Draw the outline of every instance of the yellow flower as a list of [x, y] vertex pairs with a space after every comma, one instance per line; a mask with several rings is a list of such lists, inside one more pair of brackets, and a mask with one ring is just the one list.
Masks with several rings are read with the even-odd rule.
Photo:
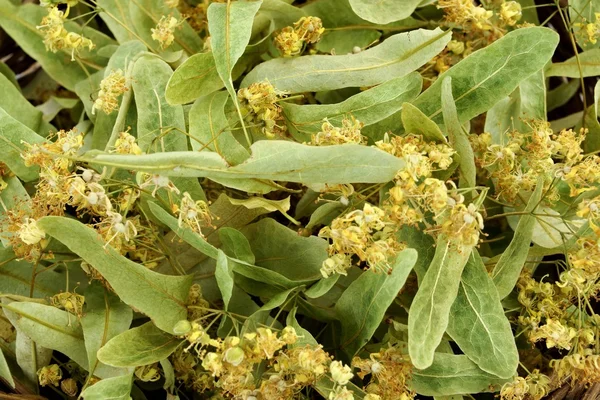
[[35, 27], [44, 34], [44, 43], [47, 50], [55, 53], [59, 50], [64, 49], [71, 49], [71, 59], [73, 62], [75, 53], [86, 47], [91, 50], [95, 47], [94, 43], [89, 39], [79, 34], [72, 32], [68, 32], [64, 26], [64, 22], [67, 16], [55, 6], [48, 9], [48, 15], [42, 18], [41, 25]]
[[175, 40], [174, 33], [175, 28], [182, 24], [174, 17], [162, 16], [155, 28], [151, 28], [152, 36], [151, 34], [152, 39], [158, 42], [160, 46], [163, 50], [170, 46], [173, 42]]
[[51, 364], [41, 368], [37, 373], [40, 386], [44, 386], [51, 385], [58, 387], [59, 383], [62, 378], [62, 371], [57, 364]]
[[123, 74], [122, 70], [113, 71], [101, 81], [98, 96], [93, 105], [92, 110], [93, 115], [97, 109], [101, 109], [104, 113], [109, 114], [118, 108], [118, 97], [120, 96], [128, 90], [126, 83], [126, 79]]
[[333, 380], [336, 384], [341, 385], [345, 385], [351, 380], [353, 376], [352, 369], [348, 366], [343, 364], [339, 361], [333, 361], [330, 365], [330, 371]]
[[522, 15], [521, 6], [518, 2], [514, 1], [506, 1], [502, 3], [500, 11], [500, 17], [503, 22], [510, 26], [514, 26], [521, 17]]
[[142, 154], [142, 149], [136, 144], [136, 138], [127, 132], [121, 132], [118, 139], [115, 142], [115, 147], [114, 151], [119, 154], [131, 154], [138, 155]]
[[37, 221], [31, 218], [27, 218], [26, 223], [22, 224], [18, 232], [19, 238], [25, 243], [29, 245], [33, 245], [38, 243], [45, 238], [46, 234], [37, 224]]

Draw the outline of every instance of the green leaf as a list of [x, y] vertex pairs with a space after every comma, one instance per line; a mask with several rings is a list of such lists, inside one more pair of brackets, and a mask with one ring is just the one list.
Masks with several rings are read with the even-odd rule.
[[131, 398], [130, 394], [133, 382], [133, 372], [130, 372], [124, 375], [100, 380], [100, 381], [91, 386], [86, 388], [80, 395], [86, 400], [130, 400]]
[[6, 306], [17, 302], [4, 297], [0, 300], [2, 303], [2, 311], [6, 317], [15, 328], [16, 332], [15, 349], [16, 362], [22, 371], [27, 382], [32, 388], [37, 388], [38, 382], [37, 371], [50, 363], [52, 357], [53, 351], [35, 343], [19, 326], [18, 321], [21, 317], [16, 313], [9, 310]]
[[9, 115], [4, 109], [0, 107], [0, 161], [6, 164], [12, 172], [13, 172], [20, 178], [25, 181], [31, 181], [37, 179], [38, 175], [38, 167], [26, 167], [20, 154], [27, 148], [24, 143], [33, 144], [41, 143], [45, 141], [44, 139], [29, 128]]
[[397, 21], [409, 17], [423, 0], [406, 0], [402, 1], [390, 0], [350, 0], [350, 4], [354, 12], [360, 17], [370, 22], [378, 24], [386, 24]]
[[425, 140], [429, 141], [445, 143], [447, 142], [446, 138], [437, 124], [427, 117], [423, 112], [413, 105], [409, 103], [403, 103], [402, 108], [401, 117], [404, 130], [407, 133], [418, 135], [422, 135]]
[[493, 144], [501, 144], [505, 143], [507, 139], [506, 134], [514, 129], [522, 131], [529, 129], [525, 121], [533, 119], [546, 120], [546, 97], [544, 73], [540, 70], [524, 80], [519, 85], [510, 95], [500, 100], [491, 108], [486, 112], [485, 131], [491, 133]]
[[328, 293], [331, 288], [336, 284], [341, 275], [335, 274], [325, 278], [321, 279], [307, 290], [304, 293], [306, 297], [313, 298], [318, 298]]
[[137, 38], [134, 32], [130, 29], [131, 19], [128, 5], [129, 1], [125, 0], [96, 0], [97, 4], [101, 11], [99, 14], [104, 21], [119, 43], [123, 43]]
[[463, 187], [472, 188], [476, 187], [476, 168], [474, 158], [474, 154], [467, 135], [464, 131], [459, 121], [452, 93], [452, 77], [446, 77], [442, 83], [442, 109], [445, 126], [448, 133], [450, 144], [457, 153], [459, 157], [459, 167], [461, 178], [464, 183]]
[[572, 78], [589, 77], [600, 75], [600, 49], [592, 49], [578, 54], [578, 56], [574, 56], [563, 62], [559, 63], [553, 63], [546, 72], [546, 77], [552, 77], [556, 76]]
[[105, 246], [103, 242], [99, 240], [97, 232], [77, 221], [63, 217], [44, 217], [38, 221], [38, 226], [45, 232], [67, 246], [71, 251], [77, 254], [101, 274], [110, 284], [122, 301], [150, 317], [157, 326], [164, 331], [171, 332], [176, 323], [187, 316], [187, 310], [185, 304], [192, 281], [192, 276], [183, 276], [179, 277], [162, 275], [149, 270], [145, 267], [122, 256], [110, 246]]
[[328, 202], [320, 206], [311, 214], [309, 222], [305, 228], [308, 229], [312, 229], [320, 225], [328, 225], [334, 219], [341, 214], [346, 207], [340, 202]]
[[272, 200], [261, 197], [255, 196], [242, 200], [234, 199], [230, 199], [230, 202], [234, 205], [238, 205], [243, 206], [249, 209], [261, 208], [269, 212], [279, 212], [282, 214], [293, 223], [300, 226], [300, 223], [286, 213], [291, 208], [290, 200], [291, 196], [281, 200]]
[[230, 268], [228, 259], [224, 252], [218, 249], [218, 253], [216, 263], [215, 277], [220, 291], [221, 293], [224, 305], [224, 310], [228, 310], [229, 301], [231, 300], [234, 283], [234, 279], [232, 270]]
[[206, 96], [215, 91], [220, 89], [224, 86], [217, 72], [212, 52], [195, 54], [183, 62], [175, 71], [168, 81], [166, 89], [166, 99], [169, 104], [174, 105], [189, 103], [197, 99], [202, 96]]
[[501, 300], [510, 294], [517, 282], [523, 267], [527, 259], [531, 243], [536, 221], [536, 217], [531, 215], [539, 204], [543, 193], [543, 181], [541, 177], [535, 189], [530, 198], [524, 210], [524, 214], [520, 218], [512, 239], [510, 243], [503, 253], [492, 271], [491, 276]]
[[235, 65], [243, 54], [251, 38], [253, 21], [256, 14], [263, 1], [259, 1], [243, 2], [211, 3], [207, 10], [208, 26], [215, 63], [218, 74], [228, 91], [236, 107], [248, 144], [250, 140], [245, 127], [233, 82], [231, 74]]
[[427, 368], [432, 364], [435, 350], [440, 343], [447, 327], [451, 306], [456, 298], [463, 269], [469, 258], [472, 249], [464, 246], [440, 235], [437, 241], [434, 257], [425, 275], [420, 283], [418, 291], [410, 307], [408, 322], [409, 330], [409, 351], [413, 365], [419, 369]]
[[483, 371], [465, 355], [458, 355], [443, 353], [436, 353], [432, 364], [429, 368], [421, 370], [413, 370], [410, 386], [418, 393], [425, 396], [440, 396], [460, 394], [467, 394], [483, 392], [493, 392], [498, 391], [507, 380], [495, 376]]
[[85, 368], [88, 366], [88, 362], [82, 330], [79, 322], [76, 317], [64, 311], [54, 307], [42, 304], [29, 302], [13, 302], [8, 305], [4, 305], [3, 308], [16, 314], [16, 327], [37, 344], [46, 348], [56, 350], [66, 355], [81, 366]]
[[269, 312], [274, 309], [282, 306], [286, 301], [292, 292], [296, 290], [297, 289], [293, 288], [281, 292], [274, 296], [268, 301], [258, 310], [249, 317], [244, 324], [244, 332], [253, 332], [262, 325], [266, 324], [269, 318]]
[[297, 340], [294, 344], [288, 345], [289, 348], [302, 347], [308, 345], [313, 346], [317, 346], [318, 342], [314, 338], [310, 332], [302, 327], [298, 322], [296, 318], [297, 307], [293, 307], [288, 314], [286, 318], [286, 325], [294, 328], [298, 336]]
[[340, 103], [323, 105], [299, 105], [291, 103], [281, 103], [287, 119], [288, 127], [300, 136], [295, 136], [298, 141], [310, 141], [311, 135], [320, 132], [325, 118], [334, 125], [341, 126], [343, 118], [348, 118], [350, 114], [367, 126], [377, 122], [400, 110], [403, 103], [414, 99], [421, 92], [422, 78], [418, 73], [414, 72], [402, 77], [393, 79], [380, 85], [355, 95]]
[[0, 99], [0, 106], [5, 112], [30, 129], [35, 132], [39, 132], [43, 123], [42, 116], [42, 112], [31, 104], [22, 94], [18, 86], [16, 87], [7, 77], [0, 73], [0, 90], [3, 95]]
[[138, 117], [138, 143], [142, 150], [155, 152], [168, 151], [180, 151], [188, 149], [186, 136], [182, 133], [186, 130], [183, 110], [181, 106], [172, 106], [165, 101], [165, 89], [172, 72], [168, 64], [158, 58], [150, 56], [143, 56], [136, 61], [133, 69], [132, 78]]
[[412, 249], [407, 249], [398, 254], [392, 265], [392, 271], [391, 275], [374, 273], [373, 271], [365, 271], [345, 290], [335, 305], [335, 312], [341, 324], [342, 331], [339, 341], [339, 347], [351, 358], [369, 341], [381, 322], [387, 309], [391, 304], [404, 284], [417, 259], [417, 252]]
[[189, 112], [189, 120], [191, 141], [192, 149], [196, 151], [212, 151], [218, 154], [222, 157], [231, 165], [240, 164], [250, 156], [248, 150], [241, 145], [235, 138], [230, 130], [228, 121], [225, 115], [224, 108], [229, 97], [228, 92], [216, 92], [200, 98], [195, 102]]
[[320, 53], [343, 54], [352, 53], [356, 47], [360, 48], [361, 50], [368, 47], [374, 43], [378, 42], [381, 36], [381, 32], [376, 30], [368, 29], [361, 29], [363, 30], [353, 29], [349, 30], [345, 29], [336, 30], [332, 29], [326, 29], [322, 36], [321, 40], [314, 46]]
[[154, 363], [166, 359], [182, 342], [182, 340], [170, 335], [155, 326], [151, 321], [138, 327], [126, 331], [116, 336], [107, 342], [97, 353], [98, 359], [105, 364], [117, 367], [135, 367]]
[[1, 349], [0, 350], [0, 378], [9, 385], [9, 387], [14, 389], [15, 387], [15, 383], [5, 357]]
[[457, 298], [452, 305], [450, 312], [447, 332], [467, 356], [479, 366], [482, 370], [502, 378], [510, 378], [515, 375], [519, 361], [519, 357], [512, 330], [492, 281], [479, 254], [473, 249], [462, 275]]
[[327, 242], [323, 239], [315, 236], [305, 237], [300, 236], [294, 231], [270, 218], [265, 218], [242, 229], [242, 233], [246, 236], [254, 254], [257, 266], [276, 272], [294, 281], [318, 280], [322, 277], [320, 270], [322, 263], [327, 257]]
[[392, 36], [381, 44], [358, 54], [344, 55], [316, 55], [291, 58], [277, 58], [260, 64], [247, 74], [242, 83], [242, 87], [268, 79], [270, 83], [279, 90], [293, 93], [330, 90], [348, 87], [359, 87], [376, 85], [394, 78], [407, 75], [423, 65], [442, 50], [450, 39], [450, 32], [442, 32], [439, 28], [431, 31], [422, 30], [413, 31]]
[[218, 234], [222, 244], [221, 248], [227, 255], [241, 260], [250, 264], [254, 264], [255, 260], [254, 254], [253, 254], [249, 243], [245, 236], [239, 231], [232, 228], [225, 227], [218, 230]]
[[143, 155], [119, 155], [107, 153], [89, 153], [90, 157], [81, 157], [82, 160], [102, 165], [168, 176], [191, 177], [207, 177], [211, 179], [270, 179], [307, 184], [380, 183], [392, 181], [398, 170], [403, 167], [404, 161], [376, 148], [351, 144], [318, 147], [305, 145], [289, 141], [263, 140], [252, 144], [252, 156], [243, 163], [229, 168], [224, 160], [214, 153], [208, 152], [174, 152]]
[[497, 102], [514, 91], [521, 81], [543, 68], [550, 59], [558, 42], [558, 35], [550, 29], [541, 27], [529, 27], [513, 31], [485, 48], [473, 53], [441, 75], [430, 87], [417, 98], [413, 104], [436, 122], [440, 122], [442, 113], [441, 100], [442, 83], [447, 76], [452, 78], [453, 97], [456, 105], [459, 122], [463, 123], [488, 110]]
[[[172, 229], [174, 233], [193, 247], [202, 253], [214, 259], [218, 258], [218, 249], [216, 248], [199, 235], [186, 227], [179, 228], [177, 220], [157, 205], [152, 203], [149, 205], [152, 212], [159, 220]], [[302, 283], [296, 281], [292, 281], [279, 273], [247, 263], [242, 260], [230, 258], [230, 267], [237, 273], [247, 278], [266, 283], [281, 289], [290, 289], [298, 286]]]
[[219, 254], [219, 250], [217, 248], [210, 244], [202, 237], [185, 226], [179, 228], [178, 220], [162, 208], [157, 203], [148, 203], [150, 210], [159, 221], [166, 225], [180, 238], [202, 253], [216, 260]]
[[98, 359], [96, 355], [99, 349], [105, 345], [109, 340], [128, 329], [131, 324], [133, 313], [130, 307], [120, 301], [118, 297], [110, 292], [99, 283], [94, 281], [85, 291], [85, 299], [86, 307], [84, 315], [81, 319], [81, 324], [83, 331], [89, 364], [89, 370], [90, 374], [95, 375], [101, 378], [106, 378], [121, 375], [124, 371], [103, 365]]

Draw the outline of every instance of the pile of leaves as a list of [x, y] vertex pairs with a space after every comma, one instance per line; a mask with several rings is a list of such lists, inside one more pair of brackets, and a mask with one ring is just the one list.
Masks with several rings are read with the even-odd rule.
[[585, 387], [600, 382], [600, 318], [597, 298], [600, 290], [600, 126], [597, 116], [600, 93], [600, 5], [599, 1], [417, 0], [63, 0], [0, 0], [1, 53], [0, 92], [0, 391], [27, 398], [140, 399], [311, 399], [348, 400], [471, 399], [538, 400], [566, 387]]

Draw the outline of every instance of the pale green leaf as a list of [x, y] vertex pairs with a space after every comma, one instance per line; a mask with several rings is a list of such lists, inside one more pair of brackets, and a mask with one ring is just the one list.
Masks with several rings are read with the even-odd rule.
[[530, 198], [523, 212], [526, 213], [520, 217], [512, 239], [510, 243], [503, 253], [492, 271], [491, 275], [501, 300], [510, 294], [516, 284], [528, 255], [536, 221], [536, 217], [531, 215], [539, 204], [543, 193], [543, 181], [540, 180]]
[[42, 117], [42, 112], [32, 105], [21, 93], [19, 87], [15, 87], [13, 83], [7, 77], [0, 73], [0, 90], [3, 95], [0, 99], [0, 106], [5, 112], [30, 129], [35, 132], [39, 132], [43, 122]]
[[230, 256], [251, 264], [255, 264], [255, 257], [252, 251], [250, 244], [244, 235], [239, 231], [233, 228], [223, 227], [217, 231], [221, 242], [223, 251], [229, 256]]
[[13, 379], [12, 375], [5, 357], [1, 349], [0, 350], [0, 378], [9, 385], [9, 387], [14, 389], [15, 387], [15, 383]]
[[128, 5], [129, 1], [127, 0], [96, 0], [97, 4], [101, 11], [99, 14], [115, 37], [120, 44], [131, 40], [136, 39], [136, 35], [131, 26], [131, 18]]
[[464, 131], [458, 119], [456, 108], [452, 93], [452, 77], [446, 77], [442, 83], [441, 95], [442, 97], [442, 109], [445, 126], [447, 130], [450, 144], [456, 152], [459, 157], [459, 168], [462, 182], [466, 184], [462, 187], [473, 188], [476, 186], [476, 169], [474, 155], [468, 136]]
[[541, 27], [529, 27], [513, 31], [483, 49], [476, 51], [441, 75], [429, 88], [418, 97], [413, 104], [436, 122], [441, 121], [441, 92], [443, 80], [447, 77], [452, 77], [452, 90], [457, 110], [459, 122], [463, 123], [486, 111], [500, 100], [514, 91], [521, 81], [543, 68], [546, 63], [551, 57], [558, 42], [558, 35], [550, 29]]
[[345, 54], [352, 53], [356, 46], [362, 50], [377, 42], [381, 36], [381, 32], [373, 29], [342, 29], [338, 30], [332, 29], [326, 29], [322, 36], [321, 40], [315, 46], [317, 50], [323, 53], [340, 54]]
[[46, 140], [8, 114], [4, 109], [0, 107], [0, 161], [6, 164], [12, 172], [13, 172], [20, 178], [25, 181], [31, 181], [37, 179], [39, 168], [34, 166], [30, 167], [25, 166], [21, 153], [25, 151], [26, 147], [24, 143], [33, 144], [43, 143]]
[[372, 271], [365, 271], [346, 289], [335, 305], [335, 312], [341, 324], [342, 330], [339, 340], [339, 347], [351, 358], [368, 342], [381, 322], [387, 309], [391, 304], [404, 284], [417, 259], [417, 252], [412, 249], [406, 249], [397, 255], [392, 265], [392, 271], [389, 275]]
[[207, 11], [208, 23], [208, 27], [211, 39], [211, 46], [216, 67], [218, 73], [229, 92], [232, 98], [236, 101], [236, 95], [233, 85], [231, 74], [235, 65], [243, 54], [246, 48], [249, 43], [252, 30], [252, 24], [255, 16], [263, 1], [241, 2], [232, 2], [228, 1], [227, 3], [211, 3]]
[[439, 396], [485, 392], [493, 392], [498, 391], [507, 380], [495, 376], [483, 371], [465, 355], [458, 355], [442, 353], [436, 353], [432, 364], [429, 368], [421, 370], [413, 370], [410, 386], [418, 393], [425, 396]]
[[515, 375], [519, 361], [519, 356], [509, 321], [506, 316], [493, 282], [486, 270], [482, 260], [477, 251], [473, 250], [462, 274], [457, 298], [452, 305], [450, 312], [447, 332], [467, 356], [483, 370], [502, 378], [510, 378]]
[[360, 17], [370, 22], [378, 24], [386, 24], [406, 18], [410, 16], [421, 2], [423, 0], [405, 0], [401, 1], [393, 0], [350, 0], [350, 4], [354, 12]]
[[434, 257], [425, 275], [420, 283], [418, 291], [410, 307], [408, 322], [409, 328], [409, 351], [413, 365], [417, 368], [422, 369], [429, 367], [433, 361], [435, 350], [440, 343], [448, 324], [449, 315], [452, 304], [456, 298], [463, 269], [469, 258], [471, 252], [471, 248], [463, 246], [450, 239], [440, 236], [437, 241]]
[[195, 102], [189, 112], [189, 123], [192, 149], [196, 151], [212, 151], [217, 153], [227, 161], [231, 165], [235, 165], [241, 163], [249, 157], [249, 152], [235, 139], [230, 130], [228, 121], [225, 115], [224, 108], [229, 96], [227, 92], [216, 92], [200, 98]]
[[202, 96], [206, 96], [211, 93], [222, 88], [223, 84], [217, 72], [214, 58], [211, 52], [195, 54], [183, 62], [175, 71], [168, 81], [166, 89], [166, 99], [169, 104], [175, 105], [189, 103], [197, 99]]
[[15, 312], [9, 310], [6, 306], [16, 302], [6, 297], [1, 299], [3, 308], [3, 312], [10, 322], [16, 328], [15, 353], [17, 364], [21, 369], [28, 384], [33, 388], [37, 387], [38, 383], [37, 372], [40, 368], [49, 364], [51, 360], [53, 351], [35, 343], [20, 327], [18, 322], [21, 317]]
[[106, 378], [121, 375], [123, 371], [105, 365], [98, 360], [96, 355], [98, 350], [106, 344], [112, 338], [128, 329], [131, 323], [133, 313], [130, 307], [120, 301], [118, 297], [109, 291], [98, 282], [93, 282], [85, 291], [85, 300], [86, 306], [84, 315], [81, 319], [81, 324], [83, 331], [89, 364], [88, 370], [91, 374], [102, 378]]
[[346, 207], [341, 202], [335, 201], [337, 202], [329, 202], [321, 205], [311, 214], [310, 219], [308, 223], [305, 228], [308, 229], [312, 229], [320, 225], [328, 225], [335, 218], [341, 214]]
[[327, 242], [323, 239], [315, 236], [305, 237], [300, 236], [294, 231], [270, 218], [266, 218], [241, 230], [247, 238], [255, 256], [255, 265], [278, 273], [294, 281], [316, 280], [321, 278], [320, 270], [322, 263], [327, 257]]
[[421, 92], [422, 78], [417, 72], [402, 77], [393, 79], [380, 85], [355, 95], [338, 104], [316, 105], [299, 105], [291, 103], [281, 103], [287, 119], [288, 125], [294, 134], [300, 134], [295, 138], [299, 141], [310, 141], [311, 135], [320, 132], [325, 119], [336, 126], [341, 126], [342, 120], [353, 116], [367, 126], [377, 122], [400, 110], [403, 103], [414, 99]]
[[132, 72], [133, 89], [135, 96], [135, 103], [137, 108], [138, 142], [143, 151], [155, 152], [168, 151], [178, 151], [187, 150], [187, 137], [181, 132], [186, 130], [183, 110], [181, 106], [173, 106], [168, 104], [165, 99], [165, 89], [172, 72], [168, 64], [158, 58], [150, 56], [143, 56], [136, 61]]
[[280, 200], [272, 200], [261, 197], [254, 196], [243, 200], [234, 199], [230, 199], [230, 202], [234, 205], [238, 205], [243, 206], [249, 209], [261, 208], [269, 212], [279, 212], [287, 218], [293, 223], [297, 225], [301, 224], [286, 213], [290, 208], [290, 196], [284, 199]]
[[37, 344], [46, 348], [56, 350], [66, 355], [84, 368], [88, 367], [88, 362], [81, 325], [77, 319], [77, 317], [55, 307], [37, 303], [27, 302], [13, 302], [8, 305], [4, 305], [3, 308], [16, 314], [16, 326], [26, 335]]
[[380, 183], [391, 181], [404, 164], [402, 160], [375, 148], [351, 144], [317, 147], [288, 141], [264, 140], [252, 144], [252, 156], [245, 162], [233, 167], [228, 167], [224, 160], [215, 153], [207, 152], [171, 152], [136, 156], [132, 155], [120, 155], [105, 153], [90, 153], [90, 157], [82, 157], [82, 159], [96, 164], [169, 176], [190, 177], [205, 177], [219, 179], [245, 179], [250, 178], [287, 181], [307, 184]]
[[130, 394], [133, 382], [133, 372], [130, 372], [124, 375], [100, 380], [100, 381], [91, 386], [86, 388], [81, 394], [84, 400], [130, 400], [131, 398]]
[[576, 56], [570, 58], [564, 62], [554, 63], [546, 70], [546, 76], [551, 77], [558, 76], [571, 78], [590, 77], [600, 75], [600, 49], [592, 49], [580, 53]]
[[266, 79], [279, 90], [295, 93], [311, 91], [331, 90], [346, 87], [358, 87], [375, 85], [408, 74], [423, 65], [442, 50], [450, 39], [449, 32], [443, 32], [439, 29], [429, 31], [420, 30], [403, 33], [392, 36], [381, 44], [377, 46], [357, 54], [345, 55], [316, 55], [291, 58], [277, 58], [260, 64], [249, 73], [242, 82], [243, 87]]
[[221, 293], [224, 305], [224, 310], [228, 310], [229, 301], [231, 300], [234, 283], [233, 273], [229, 265], [228, 259], [224, 252], [218, 249], [218, 253], [216, 261], [216, 265], [215, 276], [219, 289]]
[[422, 135], [425, 140], [436, 142], [446, 143], [447, 141], [438, 125], [425, 115], [423, 112], [413, 105], [409, 103], [402, 104], [402, 110], [401, 114], [402, 124], [406, 133], [418, 135]]
[[149, 270], [145, 267], [122, 256], [110, 246], [105, 246], [95, 230], [77, 221], [63, 217], [44, 217], [38, 221], [39, 227], [48, 234], [64, 244], [73, 252], [77, 254], [95, 269], [107, 280], [123, 302], [149, 316], [158, 327], [164, 331], [171, 332], [175, 324], [186, 317], [187, 311], [185, 304], [192, 281], [192, 276], [183, 276], [179, 277], [163, 275]]
[[307, 297], [312, 298], [318, 298], [328, 293], [331, 289], [337, 282], [341, 275], [335, 274], [325, 278], [321, 279], [307, 290], [304, 293]]
[[579, 90], [581, 82], [580, 79], [572, 79], [567, 82], [562, 84], [554, 89], [548, 91], [547, 96], [547, 110], [552, 111], [568, 103]]
[[116, 336], [109, 341], [98, 351], [97, 355], [99, 360], [104, 363], [116, 367], [133, 367], [150, 364], [160, 361], [166, 358], [182, 343], [182, 339], [173, 336], [156, 327], [153, 323], [149, 322], [137, 327], [126, 331]]

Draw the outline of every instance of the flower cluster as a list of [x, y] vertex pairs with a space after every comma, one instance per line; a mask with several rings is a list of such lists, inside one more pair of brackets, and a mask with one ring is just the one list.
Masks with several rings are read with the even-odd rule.
[[369, 354], [369, 358], [365, 359], [358, 357], [354, 357], [352, 361], [352, 366], [360, 370], [356, 375], [363, 380], [367, 376], [371, 376], [369, 383], [364, 390], [375, 399], [396, 399], [409, 400], [414, 398], [416, 393], [409, 388], [409, 384], [412, 371], [412, 365], [408, 356], [399, 346], [389, 343], [378, 352]]
[[[259, 327], [255, 331], [245, 333], [240, 336], [228, 336], [223, 339], [214, 339], [209, 335], [208, 330], [198, 322], [180, 321], [175, 328], [176, 333], [185, 338], [189, 344], [187, 348], [176, 353], [172, 358], [179, 380], [201, 392], [213, 389], [218, 389], [227, 396], [237, 398], [275, 400], [291, 398], [302, 389], [312, 384], [329, 372], [335, 384], [332, 399], [353, 399], [353, 397], [335, 397], [347, 392], [345, 386], [353, 376], [352, 369], [338, 361], [332, 361], [330, 356], [319, 346], [299, 345], [296, 330], [289, 326], [278, 332], [266, 327]], [[260, 379], [256, 381], [256, 374], [261, 364], [266, 367], [260, 374]], [[193, 349], [198, 357], [193, 356], [189, 349]]]
[[248, 87], [239, 90], [237, 96], [240, 103], [245, 120], [254, 124], [261, 126], [262, 133], [268, 138], [273, 138], [277, 136], [283, 136], [287, 129], [284, 119], [281, 107], [277, 104], [280, 99], [284, 98], [284, 93], [278, 91], [267, 81], [252, 84]]
[[162, 16], [158, 22], [155, 28], [150, 29], [152, 33], [151, 38], [159, 43], [161, 49], [165, 49], [169, 47], [174, 42], [175, 38], [174, 33], [176, 28], [181, 25], [181, 22], [177, 20], [177, 18], [170, 16]]
[[517, 376], [511, 381], [503, 385], [500, 392], [500, 400], [523, 400], [527, 399], [534, 400], [540, 400], [550, 393], [550, 378], [536, 370], [534, 370], [524, 378]]
[[344, 144], [348, 143], [361, 144], [366, 144], [367, 138], [361, 134], [361, 129], [365, 125], [352, 116], [349, 118], [343, 118], [341, 127], [337, 127], [333, 125], [326, 119], [322, 125], [321, 131], [311, 137], [311, 144], [321, 146]]
[[288, 57], [300, 55], [303, 51], [306, 45], [316, 43], [321, 40], [322, 35], [325, 30], [323, 26], [320, 18], [310, 16], [308, 17], [303, 17], [294, 23], [293, 27], [289, 26], [282, 29], [275, 37], [275, 45], [284, 57]]
[[76, 60], [74, 54], [85, 48], [92, 50], [95, 46], [91, 40], [77, 33], [67, 31], [64, 24], [68, 16], [55, 6], [48, 9], [48, 15], [43, 18], [40, 25], [36, 27], [44, 34], [44, 43], [47, 50], [55, 53], [60, 50], [64, 49], [71, 50], [72, 61]]
[[598, 12], [594, 13], [595, 20], [593, 22], [591, 21], [588, 22], [584, 17], [582, 22], [578, 22], [574, 24], [575, 30], [575, 34], [585, 42], [592, 44], [596, 44], [599, 36], [600, 36], [600, 13]]
[[330, 226], [325, 227], [319, 232], [319, 236], [330, 240], [329, 253], [330, 257], [323, 262], [321, 272], [323, 276], [327, 277], [335, 273], [346, 275], [352, 263], [352, 256], [357, 256], [360, 262], [365, 262], [369, 268], [375, 271], [389, 271], [388, 259], [402, 249], [402, 245], [396, 241], [394, 225], [387, 221], [383, 210], [366, 202], [362, 210], [355, 210], [333, 220]]
[[97, 98], [94, 102], [92, 109], [93, 114], [97, 109], [101, 109], [104, 113], [109, 114], [118, 108], [118, 98], [128, 90], [125, 76], [123, 74], [122, 70], [113, 71], [100, 82], [100, 90]]

